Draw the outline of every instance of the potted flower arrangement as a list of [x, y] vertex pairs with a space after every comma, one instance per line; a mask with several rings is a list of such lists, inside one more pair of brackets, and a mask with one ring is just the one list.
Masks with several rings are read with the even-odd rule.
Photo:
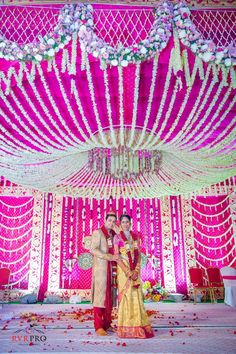
[[146, 281], [143, 283], [143, 287], [144, 301], [147, 302], [157, 302], [159, 301], [167, 298], [169, 294], [167, 290], [163, 287], [161, 285], [159, 282], [150, 281]]

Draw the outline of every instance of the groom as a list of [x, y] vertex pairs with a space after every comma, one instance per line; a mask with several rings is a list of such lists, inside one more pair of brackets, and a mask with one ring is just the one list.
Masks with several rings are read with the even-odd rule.
[[107, 335], [107, 331], [110, 327], [111, 323], [111, 316], [112, 308], [115, 304], [116, 272], [116, 263], [119, 259], [119, 255], [114, 255], [113, 240], [115, 233], [113, 229], [115, 225], [117, 218], [115, 213], [111, 211], [106, 216], [104, 225], [99, 229], [94, 231], [92, 235], [91, 248], [91, 252], [94, 256], [92, 282], [92, 301], [94, 308], [94, 325], [97, 335], [103, 336]]

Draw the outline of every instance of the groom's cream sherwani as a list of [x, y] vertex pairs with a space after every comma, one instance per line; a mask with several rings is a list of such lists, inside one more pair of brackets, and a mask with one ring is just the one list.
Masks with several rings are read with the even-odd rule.
[[112, 254], [108, 254], [108, 246], [106, 237], [100, 228], [94, 231], [92, 235], [91, 248], [91, 252], [94, 256], [93, 265], [92, 281], [91, 296], [94, 307], [105, 307], [105, 301], [107, 282], [107, 271], [108, 261], [111, 261]]

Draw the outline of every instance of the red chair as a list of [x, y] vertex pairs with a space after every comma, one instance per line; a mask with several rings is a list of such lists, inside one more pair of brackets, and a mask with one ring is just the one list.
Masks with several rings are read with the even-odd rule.
[[204, 278], [204, 270], [200, 268], [190, 268], [189, 271], [190, 280], [192, 288], [194, 295], [194, 302], [196, 302], [196, 297], [198, 292], [199, 292], [203, 293], [203, 297], [205, 302], [208, 294], [212, 303], [214, 301], [214, 297], [212, 288], [207, 284], [205, 279]]
[[216, 292], [221, 292], [224, 288], [224, 286], [221, 275], [220, 270], [219, 268], [211, 267], [209, 268], [207, 268], [206, 271], [209, 283], [213, 291], [214, 301], [216, 301], [215, 291]]
[[1, 289], [5, 290], [3, 292], [3, 302], [5, 302], [4, 299], [5, 301], [5, 296], [6, 290], [4, 289], [8, 288], [8, 299], [9, 297], [9, 290], [10, 290], [9, 286], [10, 270], [11, 269], [5, 268], [0, 268], [0, 289]]

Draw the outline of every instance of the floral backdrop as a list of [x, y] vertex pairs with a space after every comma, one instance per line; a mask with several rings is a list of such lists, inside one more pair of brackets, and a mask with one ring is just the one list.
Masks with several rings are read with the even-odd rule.
[[44, 194], [6, 183], [1, 187], [0, 208], [0, 267], [7, 267], [11, 269], [10, 283], [12, 287], [12, 298], [16, 298], [23, 294], [34, 291], [38, 292], [40, 301], [47, 294], [58, 294], [64, 296], [74, 293], [78, 293], [88, 299], [90, 294], [92, 257], [89, 252], [90, 236], [93, 229], [102, 225], [105, 213], [112, 208], [119, 214], [126, 212], [132, 216], [134, 230], [140, 233], [142, 241], [142, 281], [155, 280], [160, 282], [167, 290], [182, 293], [187, 293], [189, 283], [188, 276], [188, 268], [196, 265], [205, 268], [211, 266], [221, 267], [227, 265], [236, 266], [235, 228], [236, 216], [236, 195], [232, 186], [216, 186], [206, 192], [205, 196], [196, 196], [190, 199], [176, 196], [147, 200], [121, 199], [100, 201], [77, 198], [53, 196], [52, 194]]
[[[89, 297], [91, 277], [91, 257], [89, 249], [91, 231], [102, 224], [105, 212], [112, 208], [119, 214], [125, 210], [133, 217], [133, 229], [141, 234], [142, 242], [142, 280], [156, 279], [170, 291], [186, 293], [188, 286], [188, 268], [196, 265], [204, 267], [211, 266], [235, 265], [235, 168], [236, 56], [234, 24], [236, 20], [236, 11], [231, 7], [203, 8], [191, 8], [181, 1], [159, 1], [155, 7], [142, 6], [77, 4], [34, 6], [4, 6], [0, 10], [0, 173], [1, 177], [0, 206], [0, 265], [11, 269], [12, 297], [36, 290], [41, 301], [47, 292], [67, 295], [73, 292]], [[126, 169], [131, 166], [130, 154], [136, 155], [134, 170], [145, 159], [145, 167], [140, 173], [118, 178], [111, 173], [115, 156]], [[159, 154], [158, 168], [148, 172], [152, 154]], [[211, 2], [198, 0], [198, 4]]]
[[[183, 2], [160, 1], [155, 8], [139, 8], [115, 5], [111, 7], [80, 4], [55, 7], [5, 7], [2, 12], [0, 42], [0, 60], [1, 174], [13, 182], [43, 191], [77, 197], [102, 199], [117, 198], [155, 198], [167, 195], [190, 195], [194, 190], [201, 194], [201, 189], [235, 175], [235, 156], [234, 143], [236, 82], [235, 67], [236, 62], [235, 33], [232, 29], [236, 19], [234, 10], [229, 8], [209, 11], [191, 9]], [[161, 161], [159, 172], [155, 174], [142, 173], [136, 178], [117, 180], [105, 173], [92, 170], [89, 163], [90, 151], [96, 149], [115, 150], [124, 145], [128, 149], [148, 152], [160, 151]], [[35, 17], [42, 20], [36, 29]]]

